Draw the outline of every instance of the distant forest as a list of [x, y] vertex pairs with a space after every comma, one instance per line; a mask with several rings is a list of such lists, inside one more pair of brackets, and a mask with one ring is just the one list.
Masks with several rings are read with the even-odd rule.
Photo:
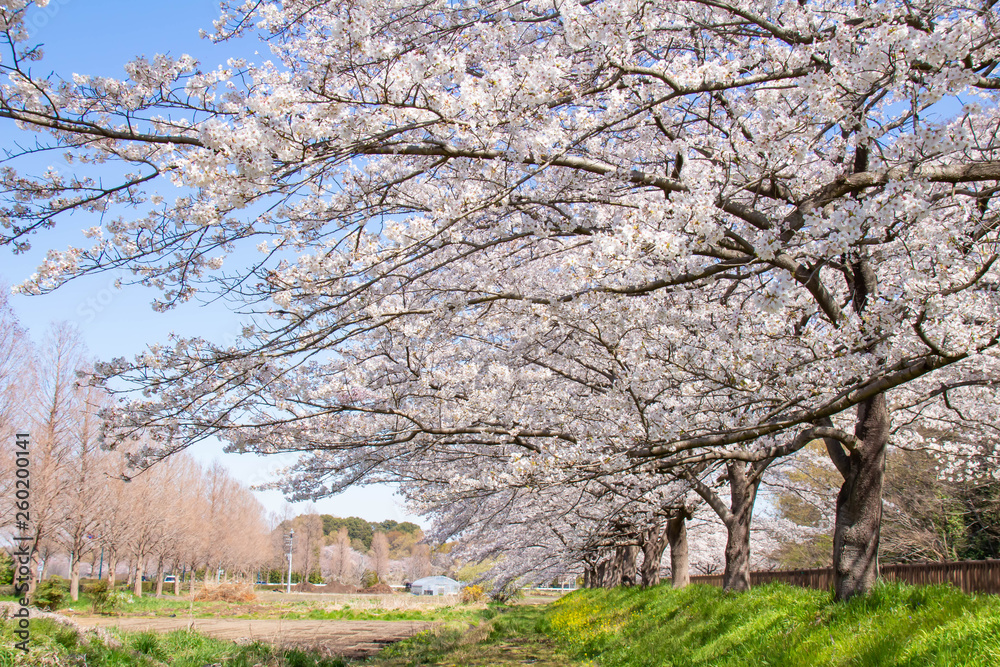
[[323, 533], [325, 538], [345, 527], [352, 542], [357, 540], [363, 544], [365, 549], [370, 549], [374, 533], [379, 532], [389, 533], [396, 532], [412, 535], [422, 534], [422, 530], [417, 524], [410, 522], [399, 522], [389, 519], [379, 522], [370, 522], [358, 517], [350, 517], [342, 518], [322, 513]]

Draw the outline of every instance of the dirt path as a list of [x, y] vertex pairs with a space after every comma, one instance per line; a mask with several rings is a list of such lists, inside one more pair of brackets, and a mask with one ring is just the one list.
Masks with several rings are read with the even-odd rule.
[[[194, 630], [216, 638], [237, 641], [259, 640], [278, 645], [317, 649], [325, 655], [358, 658], [372, 656], [387, 645], [414, 635], [434, 625], [433, 623], [408, 621], [274, 620], [194, 618], [193, 623]], [[144, 631], [167, 632], [188, 628], [190, 620], [183, 618], [112, 618], [75, 617], [74, 621], [86, 626], [117, 627], [129, 631]]]

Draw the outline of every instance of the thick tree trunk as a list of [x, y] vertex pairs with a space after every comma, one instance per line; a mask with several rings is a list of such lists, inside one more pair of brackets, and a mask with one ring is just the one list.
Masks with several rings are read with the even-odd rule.
[[750, 529], [753, 509], [760, 480], [760, 475], [748, 476], [747, 465], [741, 462], [729, 462], [728, 471], [731, 501], [730, 513], [724, 520], [727, 530], [727, 544], [725, 550], [725, 569], [722, 588], [726, 591], [745, 591], [750, 589]]
[[[174, 595], [178, 598], [181, 594], [181, 590], [183, 574], [175, 574], [174, 585]], [[176, 562], [174, 568], [176, 573]]]
[[70, 595], [72, 601], [79, 601], [80, 569], [81, 564], [79, 559], [73, 558], [70, 565]]
[[695, 476], [685, 475], [696, 492], [703, 498], [722, 520], [726, 527], [728, 536], [725, 552], [725, 570], [723, 578], [723, 587], [725, 591], [741, 591], [750, 589], [750, 551], [749, 540], [753, 509], [757, 493], [763, 474], [772, 462], [773, 458], [753, 462], [752, 464], [732, 459], [726, 463], [730, 494], [730, 506], [727, 508], [723, 500], [715, 492]]
[[108, 578], [109, 588], [113, 589], [116, 583], [117, 559], [113, 553], [109, 553], [108, 562]]
[[682, 510], [668, 519], [666, 531], [666, 537], [670, 547], [672, 586], [676, 589], [684, 588], [690, 583], [689, 560], [689, 552], [686, 529], [686, 522], [690, 516], [686, 510]]
[[592, 588], [592, 582], [595, 580], [594, 569], [592, 565], [588, 563], [585, 563], [583, 573], [583, 588]]
[[142, 597], [142, 588], [143, 581], [142, 579], [144, 571], [144, 558], [138, 557], [135, 565], [133, 577], [133, 591], [136, 597]]
[[666, 530], [658, 525], [645, 530], [642, 535], [642, 544], [643, 562], [640, 570], [641, 586], [646, 587], [657, 586], [660, 582], [660, 571], [662, 556], [667, 544], [667, 537]]
[[[878, 555], [882, 509], [882, 492], [885, 464], [885, 453], [890, 431], [890, 416], [885, 395], [879, 394], [857, 406], [855, 436], [860, 441], [850, 453], [845, 452], [840, 442], [827, 440], [827, 446], [832, 460], [845, 479], [837, 498], [833, 558], [835, 599], [846, 600], [856, 595], [869, 593], [878, 576]], [[869, 297], [877, 290], [877, 277], [869, 259], [863, 257], [853, 265], [852, 294], [853, 307], [858, 314], [864, 314]], [[877, 354], [874, 344], [868, 349], [871, 354]]]
[[33, 551], [29, 560], [29, 576], [27, 581], [28, 587], [28, 593], [29, 597], [33, 596], [35, 590], [40, 579], [41, 573], [41, 564], [40, 557], [37, 551]]
[[723, 590], [728, 591], [745, 591], [750, 589], [749, 544], [750, 528], [748, 522], [733, 520], [727, 524], [727, 542], [725, 550], [725, 569], [723, 579]]
[[600, 588], [605, 585], [606, 573], [608, 566], [608, 558], [604, 558], [595, 564], [594, 571], [594, 579], [592, 585], [593, 588]]
[[639, 550], [638, 545], [630, 545], [622, 548], [621, 585], [628, 586], [632, 586], [636, 585], [637, 562]]
[[890, 424], [890, 416], [883, 393], [858, 406], [858, 421], [854, 434], [861, 440], [861, 445], [846, 458], [846, 470], [842, 470], [845, 479], [837, 498], [833, 559], [835, 596], [837, 600], [847, 600], [855, 595], [869, 593], [878, 576], [878, 555], [882, 509], [882, 492], [886, 453]]
[[162, 556], [157, 559], [156, 580], [156, 587], [155, 594], [157, 598], [162, 597], [163, 593], [164, 579], [165, 573], [164, 568], [163, 557]]
[[609, 555], [602, 563], [603, 567], [601, 571], [601, 588], [612, 588], [616, 586], [620, 583], [620, 570], [618, 567], [616, 550], [612, 550]]

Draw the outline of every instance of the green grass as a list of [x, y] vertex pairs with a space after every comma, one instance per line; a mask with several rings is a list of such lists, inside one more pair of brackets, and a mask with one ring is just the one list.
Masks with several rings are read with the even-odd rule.
[[[29, 656], [14, 648], [13, 628], [11, 622], [0, 620], [0, 667], [28, 665], [54, 665], [72, 667], [202, 667], [206, 665], [218, 665], [222, 667], [339, 667], [347, 663], [339, 658], [323, 658], [317, 654], [297, 649], [277, 649], [261, 643], [244, 646], [192, 632], [180, 631], [164, 634], [149, 632], [128, 632], [109, 629], [110, 633], [121, 640], [122, 647], [108, 646], [89, 633], [80, 638], [74, 629], [46, 619], [33, 618], [31, 622], [31, 651]], [[346, 620], [398, 620], [441, 621], [446, 623], [426, 647], [451, 646], [450, 639], [461, 639], [466, 630], [495, 615], [495, 611], [480, 607], [452, 606], [410, 610], [364, 609], [345, 608], [336, 610], [316, 608], [317, 601], [270, 602], [253, 617]], [[175, 599], [136, 598], [121, 611], [124, 615], [167, 615], [174, 611], [180, 616], [187, 616], [189, 602]], [[226, 613], [242, 606], [216, 602], [194, 604], [194, 617]], [[82, 612], [89, 612], [89, 602], [82, 600], [67, 606]]]
[[442, 622], [461, 621], [474, 622], [480, 620], [483, 612], [481, 608], [465, 606], [442, 606], [423, 609], [355, 609], [348, 607], [340, 609], [318, 609], [314, 608], [309, 611], [295, 612], [288, 612], [281, 616], [286, 619], [334, 620], [364, 620]]
[[[122, 606], [119, 611], [126, 614], [156, 614], [161, 613], [167, 615], [181, 611], [187, 613], [190, 602], [182, 597], [178, 598], [171, 594], [158, 599], [147, 593], [142, 597], [131, 596], [132, 602]], [[63, 612], [70, 610], [83, 614], [91, 614], [91, 602], [85, 591], [81, 591], [80, 600], [72, 601], [67, 595], [57, 611]], [[207, 602], [194, 602], [195, 614], [201, 609], [212, 604]], [[0, 601], [16, 601], [20, 598], [8, 596], [0, 596]]]
[[52, 665], [62, 667], [201, 667], [208, 665], [228, 667], [343, 667], [346, 663], [338, 658], [325, 658], [317, 654], [297, 649], [276, 648], [260, 642], [244, 645], [211, 638], [195, 632], [179, 631], [163, 634], [148, 632], [112, 632], [122, 642], [120, 647], [109, 646], [93, 635], [80, 636], [73, 629], [46, 619], [33, 619], [31, 623], [30, 653], [26, 654], [13, 647], [15, 640], [10, 622], [0, 620], [0, 667]]
[[[442, 621], [478, 621], [482, 610], [474, 606], [461, 605], [417, 608], [413, 609], [388, 609], [376, 607], [358, 609], [347, 606], [339, 609], [325, 608], [331, 602], [320, 600], [301, 600], [293, 598], [286, 600], [261, 600], [246, 604], [198, 601], [191, 604], [190, 600], [171, 596], [160, 598], [146, 596], [139, 598], [133, 596], [132, 601], [119, 607], [115, 614], [119, 616], [170, 616], [202, 618], [228, 617], [246, 619], [364, 620], [437, 622]], [[90, 600], [82, 593], [80, 600], [74, 602], [67, 599], [57, 611], [64, 613], [69, 611], [85, 615], [92, 614]], [[0, 601], [16, 601], [11, 597], [0, 597]]]
[[[362, 664], [374, 667], [405, 667], [420, 665], [477, 667], [531, 664], [540, 667], [567, 665], [611, 667], [671, 667], [694, 666], [745, 667], [870, 666], [874, 667], [977, 666], [1000, 665], [1000, 597], [966, 595], [948, 586], [919, 587], [882, 583], [870, 596], [842, 604], [832, 602], [831, 594], [772, 583], [747, 593], [727, 595], [710, 586], [693, 586], [679, 592], [665, 586], [652, 589], [583, 590], [544, 606], [490, 607], [486, 609], [440, 608], [426, 612], [439, 614], [440, 625], [387, 648], [379, 656]], [[33, 621], [31, 663], [12, 648], [14, 640], [9, 623], [0, 622], [0, 667], [20, 665], [179, 667], [334, 667], [345, 663], [296, 650], [279, 650], [260, 643], [244, 646], [183, 631], [162, 635], [150, 633], [121, 633], [123, 646], [115, 649], [46, 620]], [[398, 615], [407, 620], [416, 612], [342, 609], [335, 611], [312, 610], [312, 618], [351, 619]]]
[[588, 590], [576, 592], [548, 606], [546, 630], [569, 654], [579, 659], [592, 659], [604, 667], [756, 666], [869, 665], [873, 666], [1000, 665], [1000, 600], [994, 596], [970, 596], [947, 586], [920, 587], [883, 583], [869, 597], [840, 604], [833, 602], [829, 593], [776, 584], [759, 587], [748, 593], [727, 595], [712, 586], [692, 586], [680, 592], [664, 587], [645, 589]]
[[482, 614], [485, 620], [475, 625], [454, 620], [390, 646], [364, 664], [373, 667], [410, 667], [418, 665], [436, 665], [442, 667], [498, 667], [530, 664], [536, 667], [563, 667], [588, 664], [571, 659], [546, 633], [548, 623], [545, 617], [545, 608], [540, 606], [522, 606], [513, 608], [487, 609]]

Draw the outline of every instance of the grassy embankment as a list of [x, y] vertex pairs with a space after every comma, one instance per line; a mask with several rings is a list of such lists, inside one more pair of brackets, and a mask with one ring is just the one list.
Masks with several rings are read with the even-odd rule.
[[684, 665], [753, 666], [861, 665], [898, 666], [937, 665], [1000, 665], [1000, 599], [993, 596], [968, 596], [948, 586], [920, 587], [881, 583], [870, 596], [843, 604], [833, 602], [829, 593], [776, 584], [758, 588], [746, 594], [726, 595], [713, 587], [695, 586], [679, 592], [663, 588], [647, 590], [582, 591], [552, 605], [547, 616], [549, 631], [573, 655], [593, 658], [604, 667]]
[[387, 667], [422, 664], [457, 665], [512, 665], [525, 663], [525, 658], [506, 660], [502, 648], [508, 644], [540, 647], [539, 664], [572, 664], [608, 667], [754, 666], [787, 667], [864, 665], [873, 667], [973, 666], [1000, 666], [1000, 598], [993, 596], [969, 596], [946, 586], [923, 587], [881, 583], [869, 597], [844, 604], [833, 603], [830, 594], [773, 583], [744, 594], [726, 595], [714, 587], [693, 586], [681, 592], [665, 588], [578, 591], [540, 610], [519, 608], [502, 615], [503, 622], [471, 644], [467, 639], [441, 636], [434, 646], [431, 633], [394, 645], [376, 663]]

